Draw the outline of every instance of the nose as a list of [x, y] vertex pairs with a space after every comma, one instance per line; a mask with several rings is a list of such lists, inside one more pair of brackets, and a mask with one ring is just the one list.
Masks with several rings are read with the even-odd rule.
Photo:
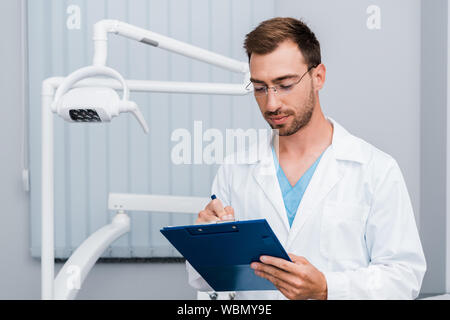
[[273, 112], [280, 108], [281, 106], [279, 95], [272, 90], [272, 88], [269, 88], [266, 98], [266, 111]]

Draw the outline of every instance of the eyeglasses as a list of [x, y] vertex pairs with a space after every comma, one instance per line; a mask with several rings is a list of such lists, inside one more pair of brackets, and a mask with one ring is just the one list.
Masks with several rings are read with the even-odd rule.
[[268, 95], [269, 89], [272, 89], [275, 94], [281, 95], [285, 95], [291, 92], [291, 91], [303, 78], [309, 71], [318, 66], [312, 66], [297, 80], [293, 80], [291, 79], [289, 83], [287, 79], [285, 83], [269, 87], [265, 85], [256, 85], [251, 82], [246, 86], [246, 89], [250, 91], [253, 86], [253, 90], [255, 97], [263, 97]]

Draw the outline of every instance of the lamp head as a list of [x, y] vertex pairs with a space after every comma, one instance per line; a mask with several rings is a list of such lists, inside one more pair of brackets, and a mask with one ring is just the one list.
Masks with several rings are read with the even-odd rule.
[[[131, 112], [136, 118], [147, 134], [149, 130], [146, 122], [137, 105], [133, 102], [128, 100], [129, 94], [128, 86], [121, 75], [111, 68], [100, 66], [90, 66], [78, 70], [69, 75], [58, 88], [52, 106], [52, 110], [68, 122], [109, 122], [115, 117], [124, 112]], [[116, 92], [113, 88], [102, 87], [90, 87], [70, 88], [77, 82], [84, 78], [90, 77], [97, 75], [104, 75], [115, 78], [121, 82], [123, 87], [123, 97], [121, 100]]]
[[75, 88], [70, 90], [63, 96], [59, 100], [56, 106], [56, 110], [57, 114], [67, 121], [72, 122], [110, 122], [114, 116], [118, 116], [119, 112], [119, 105], [120, 99], [116, 91], [110, 88], [94, 87], [87, 87], [85, 88]]

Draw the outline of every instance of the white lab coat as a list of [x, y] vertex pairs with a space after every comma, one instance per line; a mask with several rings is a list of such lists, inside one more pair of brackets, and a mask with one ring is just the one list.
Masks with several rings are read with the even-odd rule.
[[[319, 163], [300, 204], [291, 228], [288, 221], [269, 143], [265, 144], [257, 158], [242, 164], [224, 164], [219, 168], [212, 187], [212, 194], [216, 194], [225, 206], [233, 206], [237, 220], [258, 219], [265, 218], [287, 252], [304, 257], [325, 275], [328, 288], [328, 299], [414, 299], [418, 295], [426, 268], [426, 264], [408, 192], [399, 167], [394, 159], [366, 142], [352, 135], [333, 120], [329, 119], [334, 126], [332, 143], [324, 153]], [[236, 293], [236, 299], [286, 299], [279, 291], [242, 291]], [[188, 262], [187, 265], [189, 284], [200, 291], [213, 290]]]

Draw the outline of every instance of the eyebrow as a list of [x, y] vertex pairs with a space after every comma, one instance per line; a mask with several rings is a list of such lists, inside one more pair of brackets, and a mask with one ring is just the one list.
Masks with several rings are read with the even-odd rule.
[[[289, 79], [298, 77], [298, 75], [296, 74], [290, 74], [282, 76], [281, 76], [271, 80], [274, 83], [276, 83], [286, 79]], [[256, 83], [260, 83], [265, 84], [265, 82], [264, 81], [252, 78], [250, 78], [250, 81]]]

